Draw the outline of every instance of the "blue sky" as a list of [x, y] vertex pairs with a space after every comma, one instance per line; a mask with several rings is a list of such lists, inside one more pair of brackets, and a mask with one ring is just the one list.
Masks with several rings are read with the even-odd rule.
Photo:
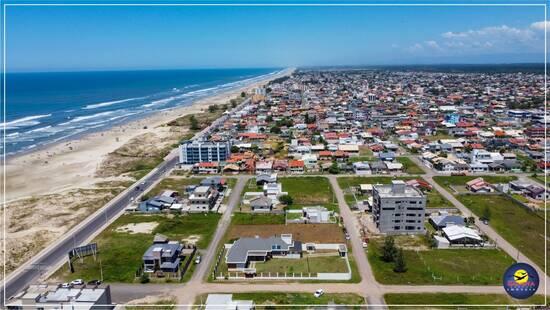
[[236, 67], [278, 67], [295, 66], [460, 63], [544, 62], [544, 7], [296, 7], [130, 7], [87, 6], [83, 7], [44, 7], [8, 6], [6, 14], [7, 71], [41, 71]]

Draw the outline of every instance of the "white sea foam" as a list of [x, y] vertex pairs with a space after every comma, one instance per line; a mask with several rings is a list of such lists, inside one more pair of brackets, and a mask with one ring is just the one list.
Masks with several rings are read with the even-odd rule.
[[119, 103], [127, 102], [129, 101], [141, 99], [145, 98], [143, 97], [137, 97], [135, 98], [130, 98], [112, 101], [94, 104], [88, 105], [83, 108], [84, 109], [92, 109], [109, 106]]
[[25, 132], [28, 134], [29, 133], [40, 132], [49, 131], [47, 130], [53, 127], [49, 125], [48, 126], [42, 127], [28, 131], [29, 132]]
[[83, 116], [76, 117], [67, 122], [62, 123], [58, 124], [61, 126], [79, 122], [84, 121], [86, 120], [100, 117], [110, 115], [116, 112], [117, 111], [105, 111], [107, 112], [102, 112], [94, 114]]
[[51, 116], [51, 114], [45, 114], [43, 115], [37, 115], [25, 117], [11, 121], [3, 123], [0, 123], [0, 126], [3, 127], [5, 126], [6, 129], [13, 129], [23, 127], [24, 127], [32, 126], [40, 124], [40, 122], [36, 120], [43, 118]]

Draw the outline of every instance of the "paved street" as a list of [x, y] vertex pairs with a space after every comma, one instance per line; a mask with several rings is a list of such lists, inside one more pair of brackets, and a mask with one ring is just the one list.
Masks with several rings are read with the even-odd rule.
[[[385, 309], [383, 297], [384, 293], [431, 293], [435, 292], [450, 293], [504, 293], [502, 286], [462, 286], [447, 285], [443, 286], [421, 285], [382, 285], [376, 282], [372, 270], [362, 246], [362, 242], [358, 227], [357, 219], [345, 201], [343, 192], [337, 183], [337, 178], [343, 175], [332, 175], [326, 176], [329, 180], [334, 191], [345, 227], [350, 235], [350, 241], [353, 255], [362, 279], [360, 283], [355, 284], [345, 283], [283, 283], [279, 282], [269, 283], [262, 282], [244, 283], [209, 283], [205, 281], [223, 237], [230, 224], [232, 212], [239, 203], [242, 192], [248, 180], [254, 176], [240, 175], [236, 184], [231, 192], [227, 207], [221, 219], [208, 249], [202, 253], [203, 259], [196, 269], [190, 281], [184, 284], [111, 284], [113, 301], [117, 303], [124, 303], [134, 299], [163, 294], [169, 294], [177, 297], [178, 304], [183, 305], [193, 304], [199, 295], [218, 292], [260, 292], [267, 291], [312, 293], [317, 289], [322, 288], [328, 293], [355, 293], [366, 298], [369, 305], [378, 305], [378, 309]], [[98, 230], [95, 225], [104, 225], [106, 216], [110, 219], [117, 212], [124, 208], [133, 192], [124, 193], [112, 204], [106, 206], [106, 215], [102, 211], [95, 215], [87, 222], [82, 223], [83, 227], [74, 227], [80, 231], [74, 242], [61, 242], [61, 245], [55, 245], [52, 253], [48, 253], [52, 257], [41, 260], [51, 264], [64, 259], [68, 250], [75, 244], [79, 244]], [[426, 171], [425, 179], [457, 208], [467, 216], [472, 213], [452, 195], [433, 180], [434, 172], [428, 169], [415, 157], [411, 156], [414, 161]], [[511, 245], [497, 234], [490, 226], [481, 225], [480, 230], [496, 241], [497, 245], [513, 257], [517, 257], [518, 251]], [[171, 158], [160, 168], [147, 177], [146, 186], [150, 186], [157, 182], [164, 172], [175, 164], [175, 158]], [[14, 282], [20, 284], [30, 282], [29, 277], [38, 277], [38, 269], [31, 266], [23, 274], [21, 280]], [[519, 252], [519, 260], [535, 265], [528, 259]], [[541, 285], [539, 293], [543, 292], [545, 286]], [[10, 288], [15, 288], [12, 281]], [[542, 273], [539, 267], [537, 272]]]

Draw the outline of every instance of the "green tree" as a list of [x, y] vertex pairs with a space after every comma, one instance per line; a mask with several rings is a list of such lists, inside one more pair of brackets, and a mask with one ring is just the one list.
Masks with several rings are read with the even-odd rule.
[[198, 122], [195, 116], [193, 115], [191, 115], [190, 120], [190, 129], [192, 130], [196, 130], [200, 129], [199, 124], [198, 126]]
[[149, 283], [150, 281], [149, 277], [147, 273], [143, 272], [140, 278], [140, 283], [145, 284], [145, 283]]
[[340, 173], [340, 168], [337, 163], [336, 161], [333, 161], [332, 165], [328, 168], [329, 173], [333, 174], [337, 174]]
[[276, 134], [280, 134], [281, 132], [281, 131], [280, 127], [276, 126], [272, 126], [274, 127], [271, 127], [270, 132]]
[[390, 262], [394, 261], [396, 254], [397, 248], [396, 250], [394, 238], [391, 236], [387, 236], [384, 241], [384, 243], [382, 247], [382, 260], [386, 262]]
[[407, 270], [407, 268], [404, 253], [402, 249], [399, 249], [396, 254], [395, 257], [395, 259], [394, 272], [401, 273], [406, 272]]
[[237, 105], [237, 103], [236, 99], [231, 99], [230, 102], [232, 108], [235, 108]]
[[246, 97], [246, 93], [244, 91], [240, 93], [242, 94], [240, 95], [242, 98]]
[[231, 146], [231, 153], [238, 153], [240, 149], [236, 146], [235, 145]]
[[287, 205], [292, 205], [293, 203], [293, 199], [290, 195], [286, 194], [288, 195], [283, 195], [279, 197], [279, 201], [284, 204]]

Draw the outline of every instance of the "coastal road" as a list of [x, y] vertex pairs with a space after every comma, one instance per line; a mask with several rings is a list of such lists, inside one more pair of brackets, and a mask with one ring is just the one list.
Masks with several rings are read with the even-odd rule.
[[[32, 259], [17, 269], [6, 278], [5, 284], [2, 288], [1, 304], [4, 305], [4, 301], [34, 282], [41, 276], [52, 271], [59, 263], [67, 260], [69, 251], [76, 246], [79, 246], [88, 240], [114, 218], [121, 213], [131, 202], [133, 198], [139, 195], [162, 178], [166, 172], [170, 171], [178, 162], [178, 158], [175, 152], [169, 155], [164, 162], [135, 184], [121, 193], [104, 206], [78, 225], [74, 227], [56, 242], [43, 250]], [[136, 186], [139, 186], [140, 190], [136, 190]]]

